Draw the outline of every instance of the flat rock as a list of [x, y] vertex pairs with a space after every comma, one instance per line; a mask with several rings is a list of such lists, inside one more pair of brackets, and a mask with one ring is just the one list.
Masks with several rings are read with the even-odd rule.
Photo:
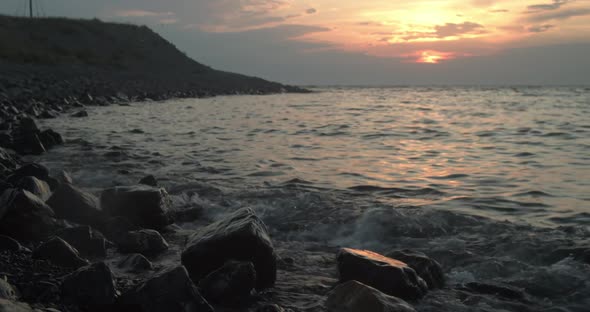
[[174, 222], [169, 216], [169, 212], [170, 201], [167, 192], [161, 188], [156, 188], [144, 185], [137, 186], [117, 187], [105, 190], [102, 192], [100, 200], [102, 208], [112, 216], [121, 216], [125, 217], [135, 224], [141, 227], [158, 230]]
[[0, 197], [0, 233], [22, 241], [31, 240], [40, 240], [47, 237], [58, 228], [58, 223], [54, 216], [54, 211], [39, 198], [26, 190], [9, 189], [4, 191]]
[[83, 267], [65, 276], [61, 288], [62, 294], [65, 300], [80, 305], [112, 304], [115, 301], [116, 295], [115, 281], [111, 269], [103, 262], [98, 262], [93, 264]]
[[375, 288], [389, 295], [401, 298], [405, 300], [413, 300], [418, 299], [424, 296], [428, 289], [426, 282], [419, 277], [414, 270], [405, 263], [382, 255], [371, 251], [346, 248], [342, 248], [337, 256], [338, 268], [340, 282], [346, 282], [351, 280], [355, 280], [367, 285]]
[[67, 242], [77, 250], [84, 257], [106, 257], [107, 242], [104, 236], [89, 226], [80, 226], [78, 227], [66, 228], [59, 231], [55, 234]]
[[135, 253], [139, 253], [145, 255], [155, 255], [168, 249], [169, 245], [168, 244], [158, 231], [145, 229], [144, 230], [132, 231], [123, 234], [116, 242], [120, 251], [122, 252]]
[[243, 208], [216, 222], [198, 231], [190, 240], [182, 254], [182, 264], [186, 266], [193, 280], [197, 282], [210, 273], [223, 265], [229, 260], [236, 260], [250, 262], [254, 264], [257, 276], [256, 289], [262, 289], [272, 287], [276, 280], [276, 255], [265, 225], [255, 214], [251, 208]]
[[51, 195], [51, 191], [50, 187], [48, 183], [35, 177], [31, 176], [25, 176], [19, 180], [16, 186], [20, 188], [28, 191], [35, 195], [44, 201], [46, 201]]
[[130, 272], [139, 272], [146, 271], [154, 269], [153, 264], [144, 256], [140, 254], [136, 253], [135, 254], [131, 254], [126, 257], [120, 262], [118, 263], [118, 267]]
[[51, 197], [47, 200], [47, 204], [53, 209], [57, 217], [81, 224], [90, 225], [95, 225], [104, 220], [104, 216], [100, 208], [98, 199], [93, 195], [78, 188], [70, 184], [64, 183], [66, 184], [60, 184]]
[[198, 285], [203, 295], [209, 302], [220, 303], [225, 303], [239, 301], [243, 300], [250, 296], [251, 292], [256, 287], [256, 272], [254, 266], [251, 262], [233, 261], [228, 261], [220, 268], [214, 271], [201, 280]]
[[88, 261], [80, 257], [78, 251], [61, 238], [57, 237], [54, 237], [43, 243], [33, 251], [33, 259], [47, 260], [55, 265], [63, 267], [76, 268], [87, 265]]
[[416, 272], [428, 285], [429, 289], [442, 288], [445, 284], [445, 277], [441, 265], [435, 260], [419, 252], [408, 250], [400, 250], [398, 251], [393, 251], [387, 254], [388, 257], [404, 262]]
[[392, 296], [387, 295], [376, 289], [354, 280], [339, 285], [331, 291], [328, 295], [325, 306], [329, 312], [415, 312], [414, 308], [402, 299]]
[[145, 282], [136, 286], [125, 293], [119, 298], [118, 303], [123, 304], [137, 304], [141, 306], [143, 312], [158, 312], [162, 311], [177, 312], [213, 312], [213, 309], [200, 294], [197, 288], [190, 279], [186, 270], [183, 266], [178, 266], [159, 273]]

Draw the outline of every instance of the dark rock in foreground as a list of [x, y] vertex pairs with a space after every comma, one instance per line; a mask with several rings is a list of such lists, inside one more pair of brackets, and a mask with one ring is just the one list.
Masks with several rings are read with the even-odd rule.
[[102, 208], [111, 216], [122, 216], [139, 226], [146, 228], [158, 230], [172, 223], [168, 213], [170, 204], [168, 196], [165, 190], [142, 185], [137, 186], [117, 187], [105, 190], [102, 192], [100, 200]]
[[87, 260], [81, 258], [77, 250], [62, 239], [58, 237], [54, 237], [39, 246], [38, 248], [34, 250], [32, 255], [33, 259], [38, 259], [47, 260], [58, 266], [77, 268], [88, 264]]
[[159, 232], [152, 230], [141, 230], [137, 231], [131, 231], [124, 234], [122, 236], [117, 242], [120, 251], [130, 253], [139, 253], [145, 255], [155, 255], [168, 249], [169, 245]]
[[200, 230], [193, 236], [182, 254], [182, 264], [187, 267], [192, 279], [197, 282], [210, 273], [223, 265], [229, 260], [239, 260], [253, 263], [257, 276], [256, 288], [261, 289], [272, 287], [276, 280], [276, 256], [265, 225], [249, 207], [239, 210], [220, 220]]
[[387, 295], [376, 289], [356, 281], [349, 281], [339, 285], [329, 293], [325, 306], [329, 312], [415, 312], [413, 307], [403, 300], [396, 297]]
[[388, 257], [404, 262], [410, 267], [415, 270], [418, 275], [428, 284], [429, 289], [442, 288], [445, 284], [445, 278], [440, 264], [435, 260], [430, 258], [423, 253], [407, 250], [400, 251], [394, 251], [387, 254]]
[[58, 228], [58, 224], [54, 216], [54, 211], [39, 198], [33, 194], [25, 190], [7, 189], [0, 197], [0, 234], [4, 234], [19, 240], [40, 240], [47, 237]]
[[102, 211], [100, 209], [98, 199], [93, 195], [77, 188], [70, 184], [65, 183], [59, 185], [59, 186], [47, 201], [47, 203], [54, 211], [58, 217], [81, 224], [90, 225], [95, 225], [99, 223], [104, 219]]
[[389, 295], [401, 298], [407, 300], [413, 300], [418, 299], [424, 296], [428, 289], [426, 282], [419, 277], [414, 270], [404, 263], [370, 251], [346, 248], [342, 248], [337, 256], [338, 266], [338, 270], [341, 282], [345, 282], [355, 280], [367, 285], [375, 288]]
[[68, 228], [60, 230], [55, 234], [70, 244], [82, 255], [86, 257], [106, 257], [106, 252], [107, 242], [101, 234], [88, 226], [80, 226], [78, 227]]
[[48, 182], [49, 178], [49, 169], [42, 165], [34, 163], [29, 163], [22, 166], [17, 169], [8, 177], [7, 181], [13, 184], [15, 184], [23, 178], [28, 176], [32, 176], [44, 181]]
[[221, 304], [226, 303], [240, 301], [247, 299], [256, 285], [256, 272], [254, 266], [251, 262], [228, 261], [220, 268], [214, 271], [201, 280], [198, 285], [203, 295], [208, 301]]
[[17, 184], [17, 187], [30, 192], [40, 198], [41, 200], [46, 201], [51, 195], [51, 190], [49, 185], [44, 181], [32, 176], [27, 176], [20, 179]]
[[101, 304], [111, 304], [115, 301], [116, 291], [113, 275], [109, 267], [104, 262], [100, 262], [81, 268], [65, 277], [61, 287], [63, 296], [65, 300], [83, 306]]
[[152, 264], [145, 256], [135, 253], [137, 254], [130, 254], [120, 262], [119, 261], [118, 267], [124, 269], [129, 272], [138, 272], [150, 270], [154, 269]]
[[10, 251], [17, 252], [23, 250], [24, 247], [20, 245], [20, 243], [12, 238], [4, 235], [0, 235], [0, 252], [5, 251]]
[[136, 304], [141, 306], [143, 312], [158, 312], [162, 311], [177, 312], [213, 312], [212, 308], [200, 294], [196, 287], [190, 279], [186, 270], [182, 265], [174, 268], [163, 271], [145, 282], [133, 288], [124, 294], [119, 298], [118, 303], [123, 304]]

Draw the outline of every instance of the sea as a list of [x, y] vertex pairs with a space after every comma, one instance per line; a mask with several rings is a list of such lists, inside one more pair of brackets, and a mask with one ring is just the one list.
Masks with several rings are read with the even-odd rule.
[[[78, 185], [97, 194], [106, 187], [134, 184], [142, 177], [152, 173], [173, 197], [174, 209], [200, 208], [204, 220], [213, 221], [242, 206], [252, 207], [266, 222], [280, 257], [293, 259], [295, 268], [280, 270], [277, 301], [294, 311], [323, 311], [322, 302], [335, 280], [335, 254], [340, 247], [364, 248], [384, 253], [397, 248], [421, 251], [441, 262], [448, 280], [446, 289], [432, 292], [414, 306], [419, 311], [590, 311], [590, 87], [530, 87], [315, 87], [310, 94], [242, 95], [129, 103], [104, 107], [87, 107], [89, 118], [62, 117], [42, 121], [42, 127], [50, 127], [63, 134], [66, 144], [37, 159], [55, 172], [66, 169]], [[469, 290], [474, 283], [485, 283], [514, 291], [511, 295]], [[199, 221], [180, 225], [188, 230], [200, 227]]]

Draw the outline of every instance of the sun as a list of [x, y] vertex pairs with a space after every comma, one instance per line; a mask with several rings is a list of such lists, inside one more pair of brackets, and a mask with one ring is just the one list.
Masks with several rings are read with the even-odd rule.
[[418, 53], [419, 57], [416, 61], [416, 63], [438, 64], [441, 61], [446, 60], [454, 58], [453, 57], [451, 53], [426, 50], [428, 51], [422, 51]]

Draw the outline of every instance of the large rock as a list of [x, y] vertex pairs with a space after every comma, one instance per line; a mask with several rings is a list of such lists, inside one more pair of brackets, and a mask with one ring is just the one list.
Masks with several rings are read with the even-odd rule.
[[415, 309], [405, 301], [396, 297], [387, 295], [376, 289], [356, 281], [349, 281], [339, 285], [329, 293], [325, 306], [329, 312], [415, 312]]
[[38, 135], [34, 133], [30, 133], [26, 134], [22, 134], [13, 138], [13, 143], [12, 148], [19, 153], [23, 155], [40, 155], [46, 152], [46, 149]]
[[18, 298], [17, 292], [15, 290], [4, 278], [0, 278], [0, 299], [17, 300]]
[[78, 251], [62, 239], [58, 237], [54, 237], [43, 243], [33, 251], [32, 259], [38, 259], [47, 260], [56, 265], [63, 267], [78, 268], [87, 265], [88, 261], [80, 257]]
[[8, 177], [7, 181], [13, 184], [18, 183], [23, 177], [32, 176], [44, 181], [48, 182], [49, 178], [49, 169], [41, 164], [33, 163], [25, 164], [14, 171], [11, 176]]
[[38, 136], [41, 142], [46, 149], [49, 149], [55, 146], [60, 145], [64, 143], [62, 136], [58, 133], [51, 129], [47, 129], [47, 130], [42, 131]]
[[100, 224], [105, 218], [100, 208], [98, 199], [93, 195], [77, 188], [70, 184], [64, 183], [65, 184], [60, 184], [51, 197], [47, 200], [47, 204], [52, 208], [58, 217], [81, 224], [90, 225]]
[[233, 301], [240, 301], [247, 298], [256, 285], [256, 272], [254, 266], [251, 262], [232, 261], [228, 261], [220, 268], [214, 271], [201, 280], [198, 285], [203, 295], [208, 301], [216, 303], [225, 303]]
[[126, 304], [136, 304], [141, 306], [143, 312], [158, 312], [162, 311], [177, 312], [212, 312], [213, 310], [204, 298], [200, 294], [198, 290], [189, 277], [186, 269], [182, 266], [178, 266], [164, 271], [160, 273], [143, 283], [138, 285], [122, 295], [119, 299], [117, 303]]
[[144, 256], [140, 254], [134, 253], [129, 255], [118, 263], [118, 267], [125, 270], [129, 272], [139, 272], [146, 271], [154, 269], [153, 264]]
[[167, 192], [163, 189], [155, 188], [143, 185], [139, 186], [117, 187], [105, 190], [103, 192], [100, 199], [102, 208], [112, 216], [121, 216], [125, 217], [135, 224], [145, 228], [155, 229], [158, 230], [172, 223], [171, 219], [168, 212], [170, 204]]
[[407, 250], [402, 250], [398, 251], [393, 251], [387, 254], [388, 257], [402, 261], [415, 270], [418, 275], [428, 284], [429, 289], [442, 288], [445, 284], [445, 277], [440, 264], [435, 260], [430, 258], [424, 254], [419, 252]]
[[46, 201], [51, 195], [51, 190], [49, 185], [44, 181], [32, 176], [28, 176], [21, 178], [18, 182], [16, 186], [20, 188], [28, 191], [32, 193], [44, 201]]
[[0, 235], [0, 252], [5, 251], [19, 252], [20, 251], [27, 251], [28, 249], [22, 246], [19, 242], [8, 236], [2, 235]]
[[98, 262], [91, 265], [83, 267], [65, 277], [62, 284], [62, 294], [65, 300], [80, 305], [113, 304], [116, 297], [116, 291], [114, 279], [111, 269], [103, 262]]
[[60, 230], [55, 234], [67, 242], [79, 251], [79, 253], [85, 257], [106, 257], [107, 240], [100, 233], [94, 230], [89, 226], [80, 226], [78, 227], [68, 228]]
[[40, 240], [47, 237], [58, 228], [58, 223], [54, 217], [54, 211], [39, 198], [26, 190], [9, 189], [4, 191], [0, 198], [0, 234], [4, 234], [19, 240]]
[[337, 257], [338, 265], [338, 270], [341, 282], [346, 282], [351, 280], [355, 280], [375, 288], [389, 295], [401, 298], [407, 300], [414, 300], [422, 297], [427, 292], [428, 288], [426, 282], [419, 277], [414, 270], [405, 263], [392, 259], [371, 251], [343, 248], [340, 251]]
[[272, 287], [276, 280], [276, 256], [265, 225], [254, 213], [251, 208], [244, 208], [233, 213], [227, 217], [200, 230], [192, 237], [182, 255], [182, 263], [188, 270], [193, 280], [197, 282], [210, 273], [220, 267], [229, 260], [238, 260], [254, 263], [257, 276], [256, 289], [262, 289]]
[[132, 231], [137, 231], [142, 229], [140, 227], [130, 222], [127, 218], [121, 217], [114, 217], [108, 219], [102, 224], [100, 228], [103, 234], [111, 241], [117, 243], [122, 239], [127, 232]]
[[131, 231], [124, 234], [116, 241], [121, 252], [134, 253], [139, 253], [145, 255], [155, 255], [168, 249], [169, 245], [159, 232], [152, 230], [139, 230], [137, 231]]

